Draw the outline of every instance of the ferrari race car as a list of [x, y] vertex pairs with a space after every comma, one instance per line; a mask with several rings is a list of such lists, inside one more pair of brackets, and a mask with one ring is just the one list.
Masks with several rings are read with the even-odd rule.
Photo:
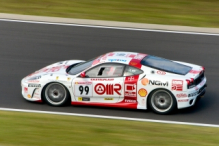
[[22, 94], [25, 99], [29, 101], [40, 102], [45, 102], [53, 106], [62, 106], [68, 103], [74, 105], [81, 105], [98, 106], [123, 108], [140, 109], [144, 109], [151, 108], [155, 113], [162, 114], [168, 114], [172, 112], [177, 108], [179, 109], [193, 106], [200, 97], [204, 96], [206, 85], [206, 78], [204, 74], [205, 69], [204, 67], [184, 62], [174, 61], [146, 54], [130, 52], [111, 52], [87, 61], [79, 60], [71, 60], [59, 62], [45, 67], [33, 73], [22, 79], [21, 83], [22, 89]]

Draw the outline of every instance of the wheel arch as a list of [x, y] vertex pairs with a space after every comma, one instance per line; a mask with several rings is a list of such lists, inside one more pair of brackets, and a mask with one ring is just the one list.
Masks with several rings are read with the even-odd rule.
[[149, 101], [147, 101], [151, 98], [149, 98], [155, 91], [160, 90], [164, 90], [169, 92], [174, 98], [176, 102], [176, 103], [178, 107], [178, 103], [176, 98], [174, 94], [169, 90], [165, 88], [155, 88], [157, 89], [153, 89], [152, 92], [151, 90], [147, 97], [146, 104], [147, 108], [150, 108], [149, 103]]

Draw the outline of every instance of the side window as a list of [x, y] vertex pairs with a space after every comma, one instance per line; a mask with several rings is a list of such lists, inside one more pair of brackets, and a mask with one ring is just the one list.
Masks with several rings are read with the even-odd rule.
[[86, 75], [89, 77], [117, 77], [122, 76], [124, 68], [124, 65], [116, 64], [103, 64], [105, 65], [100, 65], [86, 72]]
[[130, 76], [139, 74], [143, 73], [143, 71], [137, 68], [130, 66], [127, 65], [124, 72], [124, 76]]

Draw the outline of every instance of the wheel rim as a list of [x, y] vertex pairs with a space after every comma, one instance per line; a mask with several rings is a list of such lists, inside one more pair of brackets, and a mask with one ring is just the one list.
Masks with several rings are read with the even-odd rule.
[[50, 103], [54, 105], [58, 105], [62, 103], [64, 102], [62, 101], [65, 101], [67, 93], [66, 95], [66, 91], [65, 88], [61, 85], [57, 83], [53, 83], [49, 85], [48, 85], [45, 91], [45, 96], [47, 100]]
[[152, 105], [155, 110], [159, 112], [166, 112], [171, 108], [173, 104], [173, 100], [171, 95], [167, 91], [161, 90], [163, 91], [158, 91], [153, 94], [151, 100]]

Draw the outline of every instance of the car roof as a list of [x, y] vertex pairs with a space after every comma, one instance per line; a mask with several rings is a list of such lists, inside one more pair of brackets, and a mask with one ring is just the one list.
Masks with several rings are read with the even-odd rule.
[[93, 66], [99, 64], [108, 62], [117, 63], [127, 64], [133, 66], [137, 67], [142, 65], [140, 63], [142, 59], [146, 56], [147, 56], [147, 54], [132, 52], [124, 52], [120, 51], [122, 52], [110, 52], [100, 56], [96, 59], [94, 61], [92, 65]]

